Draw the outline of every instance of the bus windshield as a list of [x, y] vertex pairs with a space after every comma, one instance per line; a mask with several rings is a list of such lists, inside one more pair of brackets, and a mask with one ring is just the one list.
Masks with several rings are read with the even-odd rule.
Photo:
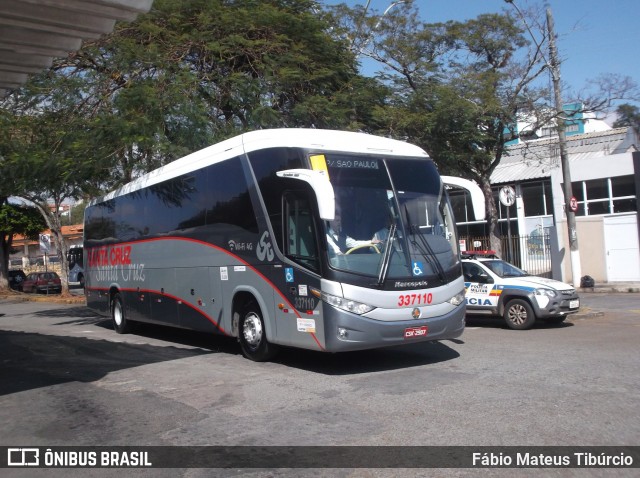
[[68, 250], [67, 256], [68, 263], [70, 271], [76, 267], [76, 266], [83, 267], [83, 247], [73, 246]]
[[455, 267], [459, 267], [458, 246], [452, 212], [439, 176], [432, 161], [421, 158], [397, 158], [385, 159], [367, 156], [327, 154], [326, 161], [330, 179], [336, 195], [336, 216], [334, 221], [325, 221], [325, 227], [329, 264], [336, 269], [357, 274], [378, 277], [381, 283], [386, 278], [399, 279], [437, 277], [444, 284], [448, 272]]

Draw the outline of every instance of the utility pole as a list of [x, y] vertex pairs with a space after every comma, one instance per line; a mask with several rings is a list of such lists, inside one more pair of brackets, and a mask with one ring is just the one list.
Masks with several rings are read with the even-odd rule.
[[567, 151], [564, 113], [560, 87], [560, 68], [555, 40], [554, 20], [550, 7], [546, 11], [549, 40], [550, 61], [549, 65], [552, 77], [557, 117], [557, 126], [561, 164], [563, 175], [563, 186], [565, 209], [567, 220], [568, 234], [570, 250], [570, 257], [572, 276], [572, 283], [575, 288], [580, 287], [581, 269], [575, 214], [571, 200], [573, 196], [568, 154]]
[[[373, 36], [379, 27], [382, 21], [392, 8], [400, 4], [406, 3], [406, 0], [398, 0], [392, 2], [378, 18], [378, 20], [366, 39], [356, 54], [356, 58], [359, 58], [363, 54], [364, 50], [371, 41]], [[372, 0], [368, 0], [364, 10], [365, 16], [369, 8], [371, 1]]]

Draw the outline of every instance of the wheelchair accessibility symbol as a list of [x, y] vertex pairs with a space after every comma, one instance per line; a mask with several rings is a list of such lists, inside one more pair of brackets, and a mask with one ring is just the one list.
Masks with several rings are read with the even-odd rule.
[[287, 283], [291, 283], [294, 282], [294, 275], [293, 268], [285, 268], [285, 279]]
[[419, 276], [424, 274], [423, 270], [423, 266], [422, 262], [418, 261], [414, 261], [412, 264], [412, 271], [414, 276]]

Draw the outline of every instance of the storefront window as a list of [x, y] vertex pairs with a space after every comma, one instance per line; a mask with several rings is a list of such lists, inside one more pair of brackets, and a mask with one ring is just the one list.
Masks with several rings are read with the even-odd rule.
[[628, 176], [623, 176], [578, 182], [572, 183], [573, 194], [578, 201], [578, 207], [577, 216], [611, 214], [615, 213], [632, 212], [637, 210], [637, 202], [635, 188], [634, 177], [630, 175]]
[[521, 184], [521, 191], [524, 207], [525, 215], [526, 217], [535, 216], [542, 216], [550, 214], [552, 210], [552, 199], [550, 186], [549, 182], [534, 182], [534, 183]]
[[586, 193], [589, 200], [594, 199], [603, 199], [609, 197], [609, 189], [607, 184], [608, 180], [606, 179], [601, 179], [585, 181], [586, 189]]

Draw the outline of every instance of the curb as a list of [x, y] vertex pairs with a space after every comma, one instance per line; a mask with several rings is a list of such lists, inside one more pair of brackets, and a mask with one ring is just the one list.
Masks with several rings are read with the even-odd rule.
[[591, 288], [579, 288], [577, 289], [579, 293], [597, 293], [595, 294], [604, 293], [640, 293], [640, 286], [633, 284], [622, 284], [618, 286], [598, 286]]
[[0, 301], [25, 302], [40, 302], [64, 304], [86, 304], [85, 296], [69, 297], [38, 296], [18, 295], [8, 295], [0, 295]]

